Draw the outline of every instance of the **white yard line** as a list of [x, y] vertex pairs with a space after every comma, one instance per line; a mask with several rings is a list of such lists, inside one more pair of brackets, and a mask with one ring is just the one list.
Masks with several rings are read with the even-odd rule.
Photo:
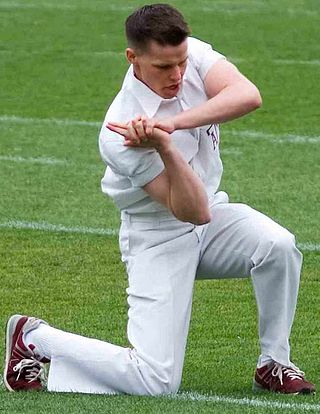
[[99, 127], [102, 125], [102, 121], [100, 122], [96, 122], [81, 120], [64, 119], [48, 118], [30, 118], [11, 115], [7, 115], [3, 114], [4, 115], [0, 115], [0, 122], [6, 123], [21, 124], [52, 124], [66, 126], [80, 126]]
[[53, 158], [39, 157], [32, 157], [26, 158], [19, 156], [1, 156], [0, 154], [0, 161], [5, 161], [23, 163], [41, 164], [46, 165], [64, 165], [62, 164], [68, 165], [67, 161]]
[[69, 227], [64, 225], [58, 224], [52, 224], [45, 222], [32, 222], [17, 220], [9, 220], [5, 222], [0, 222], [0, 228], [25, 229], [52, 232], [78, 233], [83, 234], [89, 234], [110, 236], [114, 236], [119, 234], [118, 229], [104, 228], [93, 228], [82, 226], [73, 226]]
[[303, 251], [320, 252], [320, 244], [318, 244], [310, 242], [307, 242], [303, 243], [298, 243], [298, 247]]
[[[248, 130], [242, 130], [226, 129], [222, 128], [221, 134], [232, 135], [243, 138], [266, 139], [270, 140], [274, 143], [286, 143], [301, 144], [305, 143], [314, 144], [320, 144], [320, 136], [297, 135], [293, 134], [277, 134], [260, 131]], [[30, 118], [4, 114], [0, 116], [0, 123], [27, 124], [47, 124], [67, 126], [83, 126], [100, 128], [102, 125], [102, 121], [98, 122], [81, 120], [66, 119], [46, 118]]]
[[[277, 65], [297, 65], [316, 66], [320, 65], [320, 60], [318, 59], [309, 60], [297, 59], [273, 59], [267, 60], [265, 61], [269, 61]], [[227, 59], [236, 64], [248, 62], [252, 62], [255, 60], [251, 58], [236, 57], [228, 56]]]
[[290, 410], [301, 410], [301, 412], [309, 411], [313, 411], [315, 412], [320, 410], [320, 404], [303, 403], [293, 402], [288, 402], [274, 401], [265, 399], [249, 398], [248, 397], [242, 398], [231, 397], [220, 395], [203, 395], [198, 393], [192, 392], [186, 392], [170, 397], [177, 400], [192, 401], [218, 403], [241, 406], [249, 406], [259, 408], [266, 408], [272, 410], [276, 409], [283, 410], [285, 409]]
[[[78, 233], [83, 234], [103, 235], [108, 236], [114, 236], [119, 234], [118, 229], [110, 228], [99, 228], [80, 226], [68, 226], [60, 224], [54, 224], [48, 223], [44, 221], [38, 222], [11, 219], [0, 223], [0, 228], [25, 229], [41, 231], [54, 232]], [[320, 244], [311, 242], [306, 242], [302, 243], [298, 243], [297, 246], [303, 251], [317, 252], [320, 251]]]
[[264, 132], [262, 131], [244, 130], [222, 129], [221, 134], [231, 135], [242, 138], [267, 139], [271, 141], [276, 144], [282, 143], [305, 144], [303, 143], [316, 144], [320, 144], [320, 136], [312, 136], [289, 134], [277, 134]]
[[[239, 406], [243, 406], [259, 408], [265, 408], [271, 410], [300, 410], [302, 413], [307, 412], [319, 412], [320, 408], [320, 404], [305, 403], [293, 402], [285, 402], [262, 399], [244, 397], [244, 398], [231, 397], [220, 395], [208, 395], [202, 394], [195, 392], [182, 392], [177, 394], [157, 398], [164, 398], [176, 400], [195, 402], [202, 402], [218, 404], [223, 404]], [[0, 374], [0, 385], [3, 385], [3, 378]]]
[[284, 65], [320, 65], [320, 61], [319, 59], [311, 60], [306, 60], [288, 59], [272, 59], [273, 63]]

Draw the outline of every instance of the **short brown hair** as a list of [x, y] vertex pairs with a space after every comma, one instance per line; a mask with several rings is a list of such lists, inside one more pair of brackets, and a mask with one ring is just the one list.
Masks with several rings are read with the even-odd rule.
[[190, 33], [190, 30], [181, 13], [173, 7], [167, 4], [154, 4], [152, 5], [146, 5], [138, 9], [127, 18], [125, 24], [128, 46], [144, 50], [148, 47], [149, 42], [153, 40], [163, 46], [168, 45], [176, 46], [182, 43]]

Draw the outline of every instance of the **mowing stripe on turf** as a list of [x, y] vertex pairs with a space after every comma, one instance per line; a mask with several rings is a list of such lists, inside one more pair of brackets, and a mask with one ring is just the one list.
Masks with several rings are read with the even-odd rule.
[[320, 404], [303, 403], [299, 403], [295, 402], [290, 403], [278, 401], [274, 401], [265, 399], [247, 398], [241, 398], [231, 397], [219, 395], [204, 395], [193, 392], [185, 392], [171, 397], [171, 398], [179, 400], [189, 401], [193, 401], [219, 403], [242, 406], [249, 406], [258, 408], [279, 409], [281, 410], [286, 409], [291, 410], [295, 409], [297, 410], [301, 410], [301, 412], [310, 411], [320, 411]]
[[[269, 6], [261, 2], [252, 3], [243, 2], [237, 1], [237, 8], [236, 6], [227, 1], [217, 1], [211, 5], [206, 1], [203, 5], [199, 2], [195, 3], [191, 10], [200, 12], [226, 14], [255, 14], [263, 12], [270, 12], [268, 13], [280, 12], [289, 16], [294, 15], [304, 15], [310, 17], [318, 17], [318, 13], [317, 10], [310, 10], [305, 7], [295, 8], [289, 8], [277, 9]], [[114, 4], [108, 4], [106, 1], [103, 6], [96, 7], [88, 3], [85, 5], [68, 4], [61, 2], [53, 2], [47, 1], [40, 4], [36, 3], [17, 1], [2, 1], [0, 4], [0, 9], [39, 9], [37, 10], [50, 9], [72, 11], [79, 10], [96, 11], [100, 13], [104, 11], [121, 12], [128, 12], [133, 11], [136, 7], [128, 5], [129, 6]]]
[[[277, 134], [251, 130], [238, 130], [226, 128], [227, 129], [223, 129], [222, 133], [228, 135], [232, 135], [243, 138], [263, 139], [267, 139], [276, 144], [282, 143], [303, 144], [307, 143], [310, 144], [320, 144], [320, 136], [311, 136], [288, 134]], [[0, 115], [0, 122], [8, 123], [27, 124], [53, 124], [65, 126], [74, 126], [97, 127], [101, 127], [103, 121], [99, 122], [80, 120], [67, 119], [45, 118], [28, 118], [17, 116], [2, 114], [4, 115]]]
[[90, 3], [83, 5], [70, 4], [54, 2], [49, 2], [38, 4], [37, 3], [13, 1], [2, 1], [0, 4], [0, 8], [7, 9], [36, 9], [38, 10], [49, 9], [71, 11], [81, 10], [96, 11], [100, 12], [104, 11], [127, 12], [134, 11], [134, 6], [124, 6], [113, 4], [109, 4], [105, 1], [104, 7], [99, 6], [91, 6]]
[[[53, 224], [42, 221], [40, 222], [33, 222], [11, 219], [4, 222], [0, 222], [0, 228], [26, 229], [35, 230], [39, 230], [51, 232], [61, 232], [72, 233], [91, 234], [98, 235], [115, 236], [119, 234], [118, 229], [110, 228], [96, 228], [81, 226], [71, 226], [71, 227], [60, 224]], [[299, 243], [297, 245], [301, 250], [306, 251], [312, 251], [310, 252], [320, 251], [320, 244], [309, 242]]]
[[[119, 58], [124, 60], [122, 61], [126, 61], [125, 52], [123, 51], [102, 50], [100, 51], [83, 51], [65, 50], [64, 52], [69, 55], [89, 57], [107, 58]], [[277, 65], [317, 66], [320, 66], [320, 60], [318, 59], [309, 60], [283, 59], [267, 59], [266, 62]], [[0, 55], [5, 56], [25, 56], [38, 55], [49, 54], [53, 52], [52, 50], [45, 49], [47, 50], [0, 50]], [[235, 57], [229, 56], [227, 57], [232, 63], [237, 64], [247, 62], [252, 62], [255, 60], [253, 58], [249, 58]]]

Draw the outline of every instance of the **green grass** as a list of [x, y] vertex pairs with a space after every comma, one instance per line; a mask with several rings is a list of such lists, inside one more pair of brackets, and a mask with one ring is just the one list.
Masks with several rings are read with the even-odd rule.
[[[100, 193], [100, 180], [104, 170], [97, 148], [98, 126], [49, 123], [40, 120], [51, 118], [101, 122], [107, 106], [118, 89], [127, 66], [122, 51], [125, 47], [122, 25], [128, 13], [144, 2], [131, 0], [64, 0], [0, 0], [0, 120], [0, 225], [11, 220], [79, 227], [117, 229], [120, 218], [112, 202]], [[221, 187], [229, 193], [232, 201], [245, 202], [269, 215], [295, 233], [298, 243], [320, 245], [319, 183], [320, 178], [318, 86], [319, 58], [318, 31], [320, 12], [319, 0], [198, 0], [171, 1], [183, 11], [195, 35], [212, 43], [238, 65], [241, 70], [259, 86], [264, 100], [264, 106], [255, 113], [222, 127], [222, 149], [225, 171]], [[99, 412], [136, 413], [191, 413], [195, 412], [236, 413], [304, 412], [307, 408], [301, 404], [320, 405], [319, 396], [294, 398], [267, 394], [256, 396], [251, 392], [251, 382], [258, 352], [256, 308], [250, 280], [196, 282], [193, 311], [180, 399], [42, 393], [12, 394], [0, 388], [0, 412], [13, 413]], [[126, 274], [120, 259], [117, 238], [97, 235], [0, 228], [0, 321], [3, 328], [9, 314], [21, 312], [42, 317], [57, 327], [126, 346]], [[292, 335], [292, 359], [319, 385], [319, 320], [320, 290], [319, 251], [305, 251], [299, 303]], [[231, 401], [193, 400], [187, 392], [229, 398], [254, 398], [265, 402], [265, 406], [240, 405]], [[287, 135], [317, 137], [314, 141], [291, 142], [283, 138]], [[40, 119], [32, 122], [15, 119], [5, 120], [4, 115]], [[262, 137], [240, 135], [244, 131], [263, 133]], [[268, 402], [288, 403], [288, 407], [266, 406]], [[40, 158], [49, 158], [57, 164], [41, 165]], [[0, 333], [0, 341], [4, 340], [4, 328]]]

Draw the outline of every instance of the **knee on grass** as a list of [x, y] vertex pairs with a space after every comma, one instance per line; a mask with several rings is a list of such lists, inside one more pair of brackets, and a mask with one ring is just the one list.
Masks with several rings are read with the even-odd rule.
[[144, 380], [146, 392], [145, 395], [153, 396], [157, 396], [174, 394], [178, 392], [180, 386], [181, 378], [177, 379], [174, 379], [174, 375], [170, 373], [162, 371], [158, 371], [156, 374], [155, 372], [151, 373], [151, 372], [144, 376]]

